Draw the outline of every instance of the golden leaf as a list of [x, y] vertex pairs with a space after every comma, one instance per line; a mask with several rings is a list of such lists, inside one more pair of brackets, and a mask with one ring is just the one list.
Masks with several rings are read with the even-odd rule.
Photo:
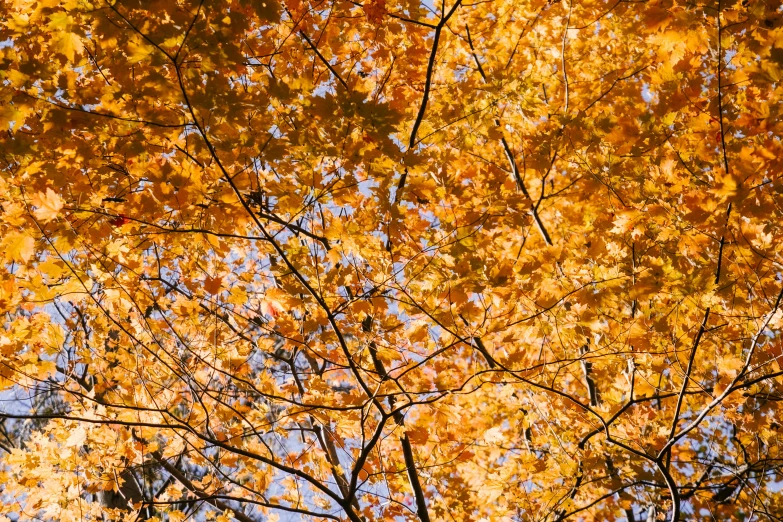
[[54, 192], [51, 188], [47, 188], [45, 193], [38, 192], [32, 197], [32, 202], [36, 209], [34, 212], [35, 217], [39, 220], [45, 223], [54, 219], [57, 217], [64, 204], [62, 200], [58, 194]]
[[2, 240], [2, 246], [4, 258], [8, 261], [25, 263], [30, 260], [35, 251], [35, 239], [27, 234], [19, 232], [12, 232], [7, 234]]

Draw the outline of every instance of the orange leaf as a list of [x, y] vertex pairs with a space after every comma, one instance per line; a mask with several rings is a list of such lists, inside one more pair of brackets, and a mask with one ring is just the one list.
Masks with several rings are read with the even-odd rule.
[[369, 22], [375, 25], [380, 24], [387, 12], [385, 0], [369, 0], [363, 5], [363, 9]]
[[267, 297], [260, 302], [261, 313], [268, 316], [273, 317], [277, 317], [280, 313], [284, 311], [282, 304], [276, 300]]
[[210, 294], [215, 295], [219, 293], [222, 285], [222, 277], [209, 277], [205, 279], [203, 285], [204, 289]]
[[418, 427], [404, 431], [409, 438], [412, 444], [417, 445], [425, 444], [429, 439], [429, 431], [425, 428]]

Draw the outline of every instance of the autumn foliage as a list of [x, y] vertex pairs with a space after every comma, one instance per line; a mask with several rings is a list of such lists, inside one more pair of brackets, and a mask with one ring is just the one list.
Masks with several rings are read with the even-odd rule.
[[1, 0], [0, 19], [0, 521], [342, 520], [346, 521], [781, 520], [783, 516], [783, 176], [783, 3], [771, 0], [443, 0]]

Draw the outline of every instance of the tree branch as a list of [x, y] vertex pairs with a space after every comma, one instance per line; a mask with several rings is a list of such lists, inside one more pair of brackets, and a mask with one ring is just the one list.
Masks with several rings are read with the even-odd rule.
[[302, 29], [299, 32], [304, 39], [317, 56], [324, 64], [328, 69], [346, 90], [350, 90], [347, 84], [340, 75], [332, 66], [320, 52], [307, 35]]
[[420, 125], [423, 119], [425, 113], [431, 87], [434, 64], [438, 48], [440, 36], [443, 28], [459, 6], [462, 0], [457, 0], [449, 12], [440, 21], [435, 29], [433, 43], [427, 67], [424, 91], [421, 103], [419, 109], [409, 140], [408, 148], [412, 150], [416, 143], [416, 136]]
[[[407, 433], [404, 433], [400, 439], [410, 484], [414, 494], [417, 507], [417, 514], [421, 522], [430, 522], [426, 499], [416, 469], [412, 446]], [[370, 341], [370, 350], [369, 350], [375, 370], [380, 374], [382, 381], [388, 380], [389, 376], [382, 362], [377, 355], [377, 348], [374, 341]], [[368, 334], [371, 330], [371, 316], [367, 316], [362, 324], [362, 330]], [[403, 425], [404, 419], [400, 411], [395, 411], [395, 420], [399, 425]], [[390, 409], [394, 410], [394, 397], [388, 397]]]
[[[547, 245], [552, 246], [553, 242], [538, 212], [537, 208], [525, 186], [512, 151], [501, 129], [501, 136], [500, 140], [510, 167], [513, 177], [519, 189], [522, 193], [530, 202], [530, 212], [542, 237]], [[470, 33], [469, 27], [465, 25], [469, 46], [478, 70], [485, 83], [487, 82], [487, 77], [476, 53]], [[501, 124], [499, 118], [495, 118], [495, 124], [498, 128]]]

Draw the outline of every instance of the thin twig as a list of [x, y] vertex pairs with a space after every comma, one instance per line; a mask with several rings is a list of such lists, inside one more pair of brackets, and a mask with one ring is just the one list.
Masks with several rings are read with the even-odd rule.
[[565, 97], [564, 113], [567, 113], [569, 108], [569, 83], [566, 64], [566, 50], [567, 38], [572, 10], [572, 2], [569, 0], [569, 11], [562, 39], [561, 56], [561, 60], [563, 76], [564, 79]]
[[[414, 493], [417, 510], [417, 514], [421, 522], [430, 522], [426, 499], [416, 469], [412, 445], [407, 433], [403, 433], [400, 439], [410, 484]], [[389, 376], [382, 362], [378, 357], [375, 342], [371, 340], [369, 348], [369, 352], [373, 362], [374, 367], [383, 381], [388, 380]], [[372, 319], [370, 315], [362, 323], [363, 332], [370, 333], [371, 329]], [[395, 421], [400, 425], [404, 423], [404, 418], [398, 409], [394, 414]], [[394, 397], [389, 395], [388, 400], [390, 409], [394, 410], [395, 406]]]
[[[729, 165], [727, 155], [725, 139], [725, 133], [723, 113], [723, 104], [721, 78], [721, 68], [723, 56], [721, 37], [722, 30], [720, 17], [721, 13], [721, 0], [718, 3], [717, 21], [718, 33], [718, 62], [716, 74], [717, 86], [718, 108], [718, 121], [720, 129], [720, 137], [723, 163], [726, 176], [730, 175]], [[720, 240], [715, 284], [719, 284], [721, 269], [723, 252], [725, 244], [725, 230]], [[732, 204], [730, 201], [726, 213], [726, 221], [724, 229], [727, 229], [732, 208]]]
[[300, 34], [308, 44], [317, 56], [334, 76], [342, 85], [346, 90], [350, 90], [347, 84], [324, 56], [320, 52], [303, 30], [299, 30]]
[[702, 322], [693, 343], [686, 371], [676, 405], [669, 438], [673, 437], [676, 431], [680, 413], [686, 390], [687, 390], [698, 346], [706, 329], [706, 325], [709, 318], [710, 308], [708, 307], [705, 312]]

